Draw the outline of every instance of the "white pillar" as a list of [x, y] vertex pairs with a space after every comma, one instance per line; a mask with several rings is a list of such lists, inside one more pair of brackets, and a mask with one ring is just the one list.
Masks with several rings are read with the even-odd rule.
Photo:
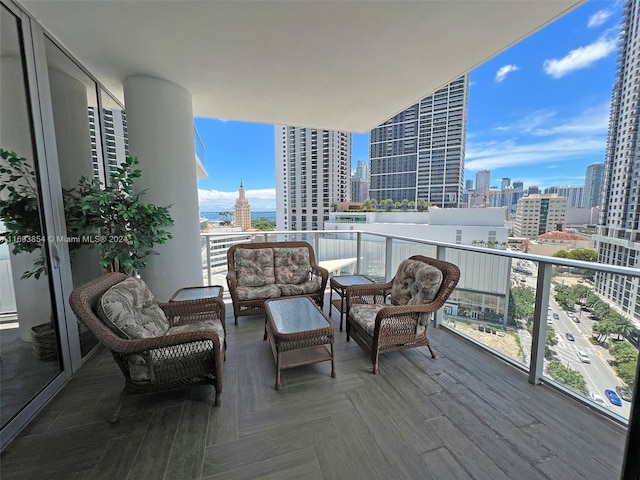
[[176, 289], [184, 287], [202, 285], [203, 281], [199, 226], [199, 213], [193, 127], [193, 114], [191, 94], [181, 87], [165, 80], [146, 76], [131, 76], [124, 81], [124, 93], [130, 155], [138, 157], [142, 176], [135, 181], [138, 190], [148, 189], [141, 201], [162, 206], [171, 206], [169, 211], [175, 223], [171, 230], [173, 238], [163, 245], [158, 245], [156, 249], [159, 255], [150, 257], [146, 268], [141, 274], [159, 301], [166, 301]]

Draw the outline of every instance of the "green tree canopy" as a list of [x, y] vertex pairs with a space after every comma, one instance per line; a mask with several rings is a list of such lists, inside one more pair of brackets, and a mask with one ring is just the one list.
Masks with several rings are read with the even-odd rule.
[[575, 370], [563, 365], [558, 361], [550, 361], [546, 368], [547, 374], [554, 380], [579, 394], [586, 396], [588, 392], [585, 380], [581, 374]]

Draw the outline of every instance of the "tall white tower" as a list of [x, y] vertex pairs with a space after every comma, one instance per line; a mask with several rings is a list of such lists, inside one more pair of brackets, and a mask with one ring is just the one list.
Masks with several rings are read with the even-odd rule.
[[[640, 44], [638, 40], [638, 32], [640, 28], [640, 0], [627, 0], [622, 22], [617, 76], [613, 88], [605, 165], [605, 172], [602, 205], [598, 229], [599, 252], [598, 261], [602, 263], [636, 268], [640, 268], [640, 103], [637, 90], [640, 83]], [[620, 275], [597, 274], [595, 285], [598, 292], [620, 307], [622, 311], [640, 320], [640, 291], [638, 279], [632, 280]]]
[[350, 201], [351, 133], [339, 131], [320, 130], [309, 128], [282, 126], [275, 126], [276, 208], [276, 230], [323, 230], [324, 224], [336, 203]]

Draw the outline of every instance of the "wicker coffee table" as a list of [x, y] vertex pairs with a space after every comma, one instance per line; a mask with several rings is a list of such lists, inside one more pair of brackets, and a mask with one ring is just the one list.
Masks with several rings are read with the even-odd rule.
[[276, 390], [280, 390], [280, 370], [309, 364], [327, 361], [331, 361], [331, 376], [335, 378], [334, 350], [333, 346], [335, 325], [327, 319], [317, 305], [309, 296], [267, 300], [265, 304], [266, 319], [264, 340], [268, 338], [276, 361]]

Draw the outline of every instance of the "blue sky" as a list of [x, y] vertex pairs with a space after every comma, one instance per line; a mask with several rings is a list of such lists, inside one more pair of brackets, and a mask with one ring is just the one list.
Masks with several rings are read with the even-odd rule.
[[[623, 5], [622, 1], [591, 1], [471, 71], [466, 150], [465, 180], [474, 180], [479, 169], [491, 169], [491, 184], [498, 186], [502, 177], [523, 181], [526, 186], [583, 185], [587, 165], [604, 161], [611, 93], [615, 78], [619, 24]], [[198, 180], [201, 211], [219, 211], [233, 209], [240, 181], [244, 183], [253, 212], [275, 210], [274, 136], [272, 125], [198, 118], [194, 121], [206, 147], [205, 166], [211, 178]], [[352, 140], [352, 158], [354, 167], [358, 160], [368, 160], [368, 134], [354, 134]]]

